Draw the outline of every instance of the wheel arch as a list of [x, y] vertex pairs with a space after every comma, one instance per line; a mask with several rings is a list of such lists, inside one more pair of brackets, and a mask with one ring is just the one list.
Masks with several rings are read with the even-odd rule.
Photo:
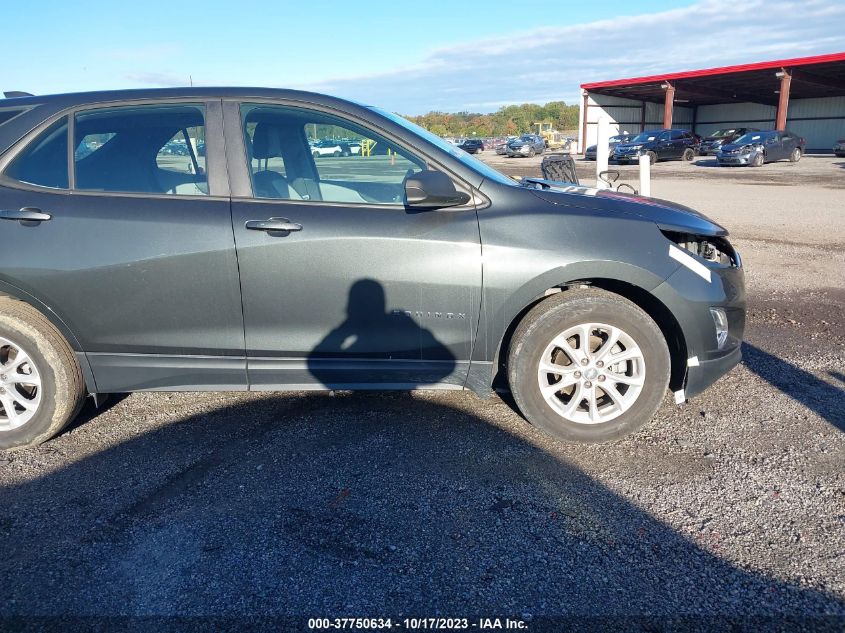
[[86, 355], [78, 338], [65, 321], [48, 306], [38, 299], [23, 290], [4, 281], [0, 280], [0, 299], [19, 301], [28, 305], [44, 316], [58, 331], [72, 349], [76, 358], [80, 365], [88, 392], [93, 394], [97, 393], [96, 385], [91, 368]]
[[540, 303], [552, 296], [572, 288], [589, 287], [601, 289], [626, 298], [647, 313], [655, 322], [663, 334], [669, 350], [671, 365], [669, 387], [674, 391], [682, 388], [686, 377], [687, 365], [687, 343], [680, 324], [667, 306], [653, 295], [648, 289], [629, 280], [598, 276], [586, 276], [551, 285], [527, 302], [510, 320], [497, 345], [493, 363], [492, 385], [496, 388], [507, 388], [507, 352], [510, 346], [514, 332], [527, 313]]

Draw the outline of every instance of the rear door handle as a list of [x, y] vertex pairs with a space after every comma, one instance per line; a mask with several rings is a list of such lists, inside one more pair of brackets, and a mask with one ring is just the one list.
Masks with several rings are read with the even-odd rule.
[[250, 230], [288, 232], [299, 231], [303, 228], [301, 224], [295, 223], [286, 218], [271, 218], [267, 220], [250, 220], [245, 223], [245, 227]]
[[24, 207], [18, 210], [6, 210], [0, 209], [0, 219], [18, 221], [22, 223], [27, 223], [31, 222], [36, 223], [50, 220], [52, 217], [50, 214], [42, 212], [41, 209], [34, 207]]

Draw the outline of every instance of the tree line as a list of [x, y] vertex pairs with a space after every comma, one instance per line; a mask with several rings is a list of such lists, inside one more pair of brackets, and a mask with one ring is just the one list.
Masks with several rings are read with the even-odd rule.
[[573, 131], [578, 129], [579, 106], [569, 105], [562, 101], [554, 101], [544, 105], [534, 104], [513, 105], [501, 107], [498, 111], [488, 114], [465, 112], [452, 113], [432, 112], [422, 115], [405, 117], [435, 134], [446, 137], [485, 137], [513, 135], [534, 131], [533, 123], [548, 122], [558, 131]]

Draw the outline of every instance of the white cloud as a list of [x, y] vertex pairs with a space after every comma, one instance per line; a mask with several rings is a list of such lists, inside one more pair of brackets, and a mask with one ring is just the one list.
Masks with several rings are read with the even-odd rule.
[[577, 103], [580, 83], [840, 51], [843, 47], [842, 26], [845, 22], [845, 3], [826, 0], [745, 0], [741, 1], [707, 0], [689, 7], [645, 15], [605, 19], [585, 24], [520, 31], [505, 37], [467, 42], [435, 50], [414, 65], [379, 74], [338, 78], [300, 87], [336, 94], [410, 115], [433, 110], [453, 111], [468, 110], [491, 111], [503, 104], [560, 100]]

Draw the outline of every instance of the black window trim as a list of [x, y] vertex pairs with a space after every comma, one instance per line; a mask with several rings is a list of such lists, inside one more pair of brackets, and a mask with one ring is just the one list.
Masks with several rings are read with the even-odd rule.
[[[79, 104], [54, 113], [42, 121], [17, 141], [0, 156], [0, 186], [21, 190], [55, 194], [175, 200], [230, 200], [229, 182], [226, 171], [225, 141], [223, 132], [222, 99], [218, 97], [188, 97], [130, 99]], [[202, 106], [206, 133], [206, 165], [209, 187], [209, 195], [182, 195], [136, 192], [118, 192], [74, 189], [75, 177], [73, 166], [74, 155], [75, 117], [77, 113], [110, 108], [166, 105], [189, 104]], [[9, 164], [44, 131], [63, 117], [68, 117], [68, 188], [53, 188], [19, 181], [4, 175]], [[214, 133], [220, 140], [220, 146], [216, 150], [212, 149], [218, 142], [209, 143], [209, 130], [214, 126]], [[218, 165], [212, 170], [211, 163]]]
[[428, 168], [435, 167], [450, 176], [462, 190], [470, 194], [470, 202], [463, 206], [449, 207], [451, 212], [485, 209], [490, 203], [488, 198], [441, 162], [398, 138], [392, 133], [376, 123], [344, 110], [302, 100], [264, 97], [223, 98], [224, 126], [227, 136], [227, 153], [230, 181], [232, 188], [232, 201], [245, 201], [253, 203], [292, 205], [316, 205], [359, 209], [406, 210], [406, 205], [370, 203], [351, 203], [317, 200], [296, 200], [255, 197], [253, 189], [249, 161], [244, 140], [243, 120], [241, 110], [242, 105], [259, 105], [288, 107], [323, 113], [347, 120], [366, 129], [370, 129], [422, 160]]

